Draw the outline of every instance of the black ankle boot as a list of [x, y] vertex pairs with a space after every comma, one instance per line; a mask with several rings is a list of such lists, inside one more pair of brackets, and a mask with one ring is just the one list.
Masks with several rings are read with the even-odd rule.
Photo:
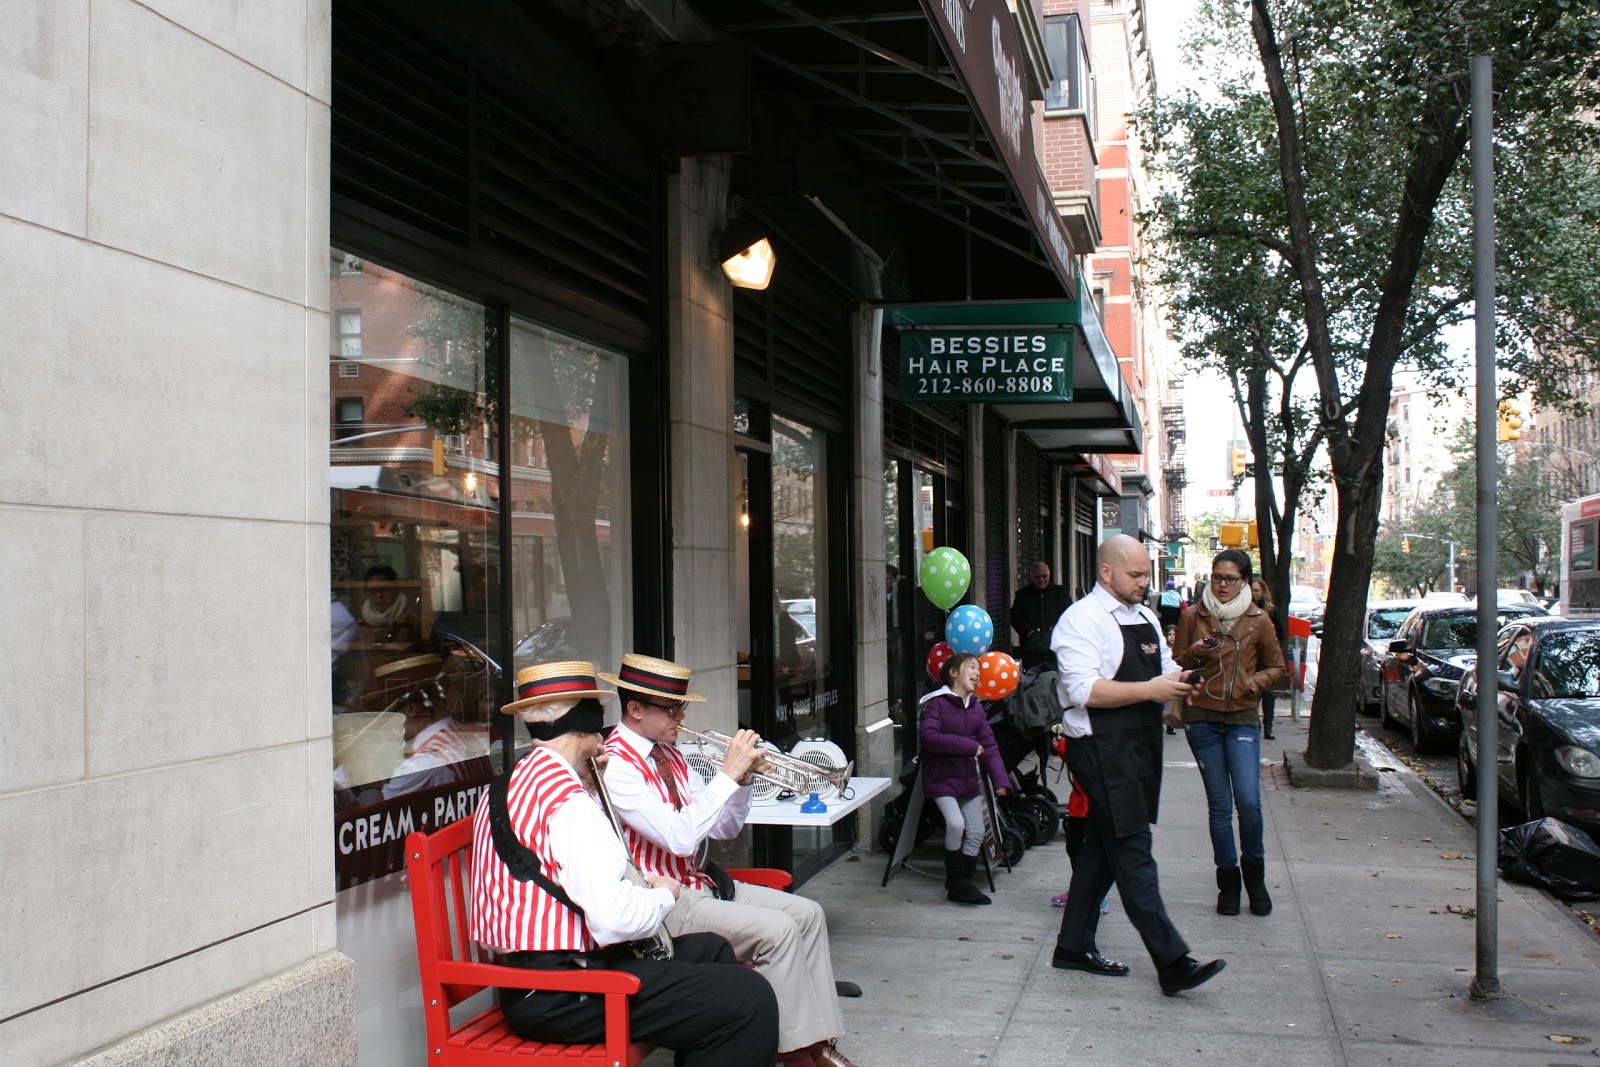
[[1216, 880], [1219, 891], [1216, 908], [1219, 914], [1232, 916], [1240, 914], [1241, 898], [1241, 872], [1238, 867], [1220, 868], [1216, 868]]
[[[1265, 881], [1264, 860], [1255, 860], [1243, 859], [1240, 868], [1244, 887], [1248, 894], [1250, 911], [1255, 916], [1266, 916], [1272, 912], [1272, 902]], [[1237, 914], [1237, 890], [1235, 896], [1235, 914]]]
[[946, 881], [947, 899], [954, 902], [976, 905], [986, 905], [991, 903], [991, 899], [980, 891], [972, 879], [972, 872], [975, 867], [975, 857], [967, 857], [959, 851], [945, 850], [944, 855], [946, 871]]

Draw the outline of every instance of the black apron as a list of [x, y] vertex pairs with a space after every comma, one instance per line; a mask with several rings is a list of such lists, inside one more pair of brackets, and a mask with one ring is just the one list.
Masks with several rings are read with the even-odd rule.
[[[1119, 838], [1145, 832], [1157, 819], [1161, 784], [1163, 745], [1162, 705], [1151, 700], [1123, 706], [1087, 709], [1104, 780], [1114, 831]], [[1125, 650], [1113, 681], [1143, 683], [1161, 674], [1160, 638], [1153, 624], [1145, 621], [1120, 626]]]

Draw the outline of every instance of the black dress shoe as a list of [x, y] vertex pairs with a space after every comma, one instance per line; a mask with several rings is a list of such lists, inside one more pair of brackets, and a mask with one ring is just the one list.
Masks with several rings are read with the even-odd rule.
[[1203, 964], [1186, 955], [1172, 963], [1160, 968], [1158, 974], [1161, 989], [1164, 995], [1173, 996], [1180, 992], [1195, 988], [1214, 977], [1224, 969], [1226, 961], [1218, 959]]
[[1129, 973], [1129, 967], [1125, 964], [1109, 959], [1095, 950], [1084, 952], [1063, 950], [1056, 948], [1053, 953], [1052, 966], [1059, 969], [1076, 969], [1103, 976], [1123, 976]]

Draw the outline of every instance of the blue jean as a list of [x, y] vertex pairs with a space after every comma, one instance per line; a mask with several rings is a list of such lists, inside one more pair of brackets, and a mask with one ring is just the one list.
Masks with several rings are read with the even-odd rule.
[[[1220, 868], [1238, 867], [1240, 852], [1246, 860], [1261, 861], [1264, 857], [1264, 830], [1260, 794], [1260, 730], [1258, 726], [1233, 726], [1210, 722], [1186, 723], [1187, 741], [1197, 761], [1206, 792], [1215, 865]], [[1238, 809], [1239, 841], [1236, 850], [1232, 819], [1234, 807]]]

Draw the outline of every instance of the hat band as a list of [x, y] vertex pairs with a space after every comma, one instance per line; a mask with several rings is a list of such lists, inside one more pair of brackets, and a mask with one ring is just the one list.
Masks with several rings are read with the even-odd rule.
[[407, 684], [430, 679], [441, 673], [440, 665], [436, 663], [399, 671], [394, 671], [374, 679], [376, 685], [387, 687], [397, 684]]
[[596, 691], [599, 687], [593, 675], [571, 675], [531, 680], [518, 686], [518, 699], [528, 699], [533, 697], [555, 695], [568, 692]]
[[642, 687], [665, 691], [677, 695], [682, 695], [688, 692], [688, 678], [675, 678], [651, 672], [624, 664], [618, 676], [619, 681], [630, 688]]

